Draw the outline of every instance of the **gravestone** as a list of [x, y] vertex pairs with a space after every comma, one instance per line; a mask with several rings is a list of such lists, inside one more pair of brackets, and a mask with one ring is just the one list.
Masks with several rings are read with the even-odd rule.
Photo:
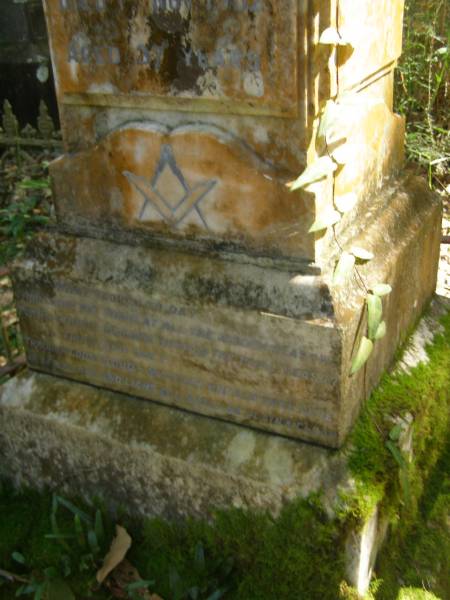
[[[35, 241], [15, 272], [15, 292], [30, 368], [206, 415], [333, 447], [340, 447], [365, 399], [434, 292], [439, 252], [440, 206], [421, 181], [402, 174], [404, 120], [393, 113], [393, 71], [401, 51], [403, 1], [331, 0], [46, 0], [45, 4], [66, 153], [51, 165], [58, 226]], [[378, 283], [389, 283], [394, 292], [383, 302], [388, 335], [380, 341], [365, 368], [351, 377], [350, 367], [366, 327], [366, 291]], [[375, 254], [340, 285], [333, 283], [333, 272], [341, 251], [357, 245]], [[335, 174], [321, 175], [297, 192], [287, 185], [303, 171], [330, 154], [332, 147], [344, 149], [345, 159], [334, 161]], [[309, 234], [312, 225], [350, 196], [354, 205], [335, 226]], [[333, 98], [335, 138], [324, 148], [323, 133], [324, 107]], [[329, 44], [320, 36], [327, 30], [339, 32], [342, 43]]]
[[4, 101], [8, 100], [12, 106], [22, 128], [29, 124], [37, 127], [40, 101], [44, 102], [48, 108], [52, 119], [56, 122], [58, 112], [53, 81], [45, 18], [41, 0], [23, 0], [19, 2], [12, 0], [2, 0], [0, 12], [0, 122], [2, 118]]

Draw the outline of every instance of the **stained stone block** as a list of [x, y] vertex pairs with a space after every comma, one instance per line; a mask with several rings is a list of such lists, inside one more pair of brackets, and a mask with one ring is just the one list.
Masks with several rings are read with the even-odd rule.
[[[215, 419], [204, 417], [118, 393], [44, 374], [27, 371], [9, 381], [0, 391], [0, 477], [7, 477], [19, 487], [47, 488], [71, 496], [102, 497], [110, 508], [126, 507], [129, 514], [139, 517], [156, 516], [172, 519], [191, 517], [209, 519], [217, 509], [240, 508], [277, 515], [290, 502], [318, 493], [330, 519], [343, 510], [342, 497], [352, 498], [355, 491], [355, 475], [349, 471], [347, 449], [335, 451]], [[342, 534], [347, 536], [346, 566], [348, 582], [355, 586], [362, 597], [367, 592], [378, 552], [387, 532], [388, 520], [383, 502], [362, 523], [354, 519]], [[440, 319], [449, 312], [450, 304], [441, 298], [421, 321], [396, 369], [411, 368], [428, 361], [427, 347], [443, 330]], [[410, 423], [398, 442], [406, 457], [415, 445], [410, 437], [421, 435], [420, 422]]]
[[[30, 367], [198, 413], [336, 448], [346, 437], [363, 401], [389, 363], [412, 322], [417, 319], [435, 289], [440, 230], [440, 205], [421, 181], [397, 175], [403, 163], [404, 120], [393, 112], [393, 69], [400, 54], [403, 0], [357, 3], [332, 0], [45, 0], [66, 153], [51, 165], [58, 227], [35, 241], [13, 277], [16, 296]], [[383, 301], [388, 336], [379, 342], [366, 368], [351, 378], [351, 363], [366, 331], [366, 291], [379, 282], [391, 284], [394, 293]], [[333, 272], [341, 251], [356, 246], [369, 250], [375, 257], [339, 287], [333, 283]], [[286, 185], [320, 157], [335, 156], [335, 175], [317, 178], [302, 191], [291, 193]], [[338, 199], [351, 193], [356, 202], [335, 227], [311, 235], [311, 224], [338, 205]], [[320, 126], [331, 100], [334, 104], [327, 137]], [[322, 36], [328, 29], [342, 44], [329, 44]]]
[[[44, 235], [31, 246], [27, 259], [17, 266], [14, 283], [18, 309], [30, 367], [193, 411], [337, 448], [343, 441], [368, 390], [373, 387], [407, 333], [409, 324], [418, 318], [435, 288], [440, 229], [440, 205], [414, 177], [379, 199], [361, 225], [376, 258], [362, 269], [367, 287], [384, 280], [392, 285], [394, 292], [385, 302], [385, 318], [389, 335], [380, 342], [365, 371], [350, 378], [350, 363], [364, 329], [365, 293], [355, 278], [345, 289], [332, 287], [330, 274], [293, 271], [290, 264], [252, 261], [244, 256], [216, 257], [190, 254], [56, 234]], [[349, 232], [351, 242], [359, 240], [354, 230]]]
[[[401, 51], [403, 0], [372, 2], [341, 2], [338, 11], [335, 0], [286, 0], [281, 3], [270, 0], [157, 0], [126, 3], [121, 0], [45, 0], [67, 154], [51, 166], [59, 221], [68, 232], [92, 236], [92, 229], [117, 235], [124, 230], [171, 242], [182, 242], [188, 250], [200, 246], [242, 251], [259, 256], [282, 256], [321, 264], [324, 251], [324, 241], [307, 233], [319, 213], [333, 207], [333, 193], [352, 191], [362, 201], [379, 189], [384, 179], [395, 173], [402, 165], [404, 129], [402, 119], [392, 113], [392, 72]], [[290, 193], [285, 186], [322, 152], [316, 141], [319, 114], [328, 98], [341, 97], [351, 90], [359, 106], [342, 106], [342, 118], [351, 130], [345, 134], [355, 151], [333, 185], [329, 180], [305, 192]], [[319, 44], [320, 34], [329, 27], [336, 27], [351, 41], [352, 49]]]

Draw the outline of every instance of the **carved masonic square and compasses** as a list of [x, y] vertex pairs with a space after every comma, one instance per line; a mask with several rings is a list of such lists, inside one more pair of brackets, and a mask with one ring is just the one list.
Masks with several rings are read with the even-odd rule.
[[161, 149], [161, 156], [155, 172], [151, 180], [124, 170], [123, 174], [142, 196], [144, 200], [138, 216], [138, 221], [144, 221], [146, 209], [150, 205], [157, 211], [167, 224], [176, 227], [190, 214], [195, 210], [205, 227], [209, 228], [200, 207], [200, 203], [218, 182], [214, 180], [202, 182], [190, 187], [186, 181], [183, 174], [177, 164], [171, 146], [163, 145]]

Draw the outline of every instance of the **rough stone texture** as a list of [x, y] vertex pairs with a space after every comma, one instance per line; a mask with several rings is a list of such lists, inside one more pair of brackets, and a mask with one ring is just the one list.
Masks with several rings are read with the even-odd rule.
[[[342, 445], [363, 400], [388, 365], [410, 326], [420, 315], [435, 288], [439, 239], [440, 206], [418, 180], [392, 178], [403, 162], [404, 122], [392, 110], [393, 69], [401, 50], [402, 0], [378, 3], [362, 0], [355, 9], [349, 1], [201, 0], [137, 0], [133, 3], [117, 0], [45, 0], [66, 149], [66, 154], [52, 164], [58, 232], [40, 237], [15, 273], [15, 292], [30, 365], [34, 368], [243, 424], [334, 447]], [[382, 282], [390, 283], [395, 291], [384, 301], [388, 336], [379, 342], [368, 366], [354, 378], [349, 376], [351, 361], [366, 330], [363, 275], [366, 287]], [[290, 195], [285, 184], [319, 156], [342, 144], [349, 154], [335, 175]], [[331, 278], [340, 248], [348, 249], [354, 244], [371, 250], [376, 258], [358, 269], [360, 274], [335, 290]], [[315, 219], [333, 206], [337, 196], [352, 193], [359, 199], [355, 207], [334, 230], [314, 235], [306, 233]], [[337, 101], [333, 123], [337, 136], [324, 147], [324, 136], [319, 134], [319, 114], [330, 97]], [[340, 48], [318, 42], [327, 27], [335, 27], [352, 46]]]
[[330, 284], [333, 269], [323, 275], [303, 275], [268, 264], [264, 266], [153, 249], [47, 234], [31, 246], [28, 258], [17, 266], [14, 277], [15, 294], [30, 366], [35, 368], [202, 413], [334, 447], [342, 444], [358, 412], [361, 402], [389, 364], [412, 323], [419, 318], [435, 288], [440, 231], [440, 203], [414, 177], [379, 198], [358, 226], [364, 233], [351, 228], [342, 232], [343, 245], [356, 243], [374, 252], [376, 259], [359, 268], [368, 287], [382, 281], [392, 284], [393, 292], [383, 303], [388, 336], [376, 344], [375, 351], [365, 369], [354, 377], [349, 376], [352, 358], [365, 331], [364, 306], [366, 293], [355, 276], [338, 289]]
[[[392, 112], [392, 72], [401, 51], [403, 0], [355, 3], [332, 0], [286, 0], [224, 1], [182, 0], [177, 3], [140, 0], [132, 6], [116, 0], [86, 0], [78, 9], [75, 0], [46, 0], [46, 7], [63, 129], [67, 154], [52, 166], [59, 222], [76, 234], [90, 235], [91, 227], [116, 233], [123, 228], [170, 240], [231, 246], [265, 256], [294, 256], [319, 263], [329, 238], [306, 234], [318, 213], [333, 205], [333, 194], [355, 193], [361, 202], [379, 189], [385, 178], [397, 172], [403, 161], [404, 121]], [[329, 98], [341, 97], [342, 133], [354, 150], [347, 165], [339, 171], [335, 187], [327, 181], [291, 196], [284, 186], [325, 151], [316, 140], [319, 112]], [[353, 51], [319, 44], [320, 34], [329, 26], [338, 27], [353, 45]], [[351, 106], [342, 97], [351, 90]], [[171, 155], [171, 166], [164, 158]]]
[[101, 494], [115, 505], [123, 504], [133, 515], [159, 515], [171, 518], [190, 515], [207, 518], [213, 508], [249, 507], [277, 513], [285, 502], [325, 487], [330, 495], [328, 504], [331, 511], [340, 484], [348, 485], [344, 476], [345, 460], [335, 452], [185, 412], [58, 378], [31, 372], [26, 373], [10, 381], [3, 390], [0, 402], [2, 473], [13, 477], [17, 483], [74, 491], [93, 496]]
[[386, 517], [380, 518], [380, 511], [378, 506], [366, 521], [361, 529], [356, 529], [349, 534], [347, 541], [347, 578], [354, 586], [362, 598], [368, 592], [373, 574], [373, 570], [375, 566], [377, 557], [388, 532], [388, 525], [389, 521]]
[[258, 254], [290, 255], [314, 258], [314, 236], [306, 235], [311, 223], [311, 204], [292, 196], [285, 184], [293, 175], [287, 176], [256, 154], [240, 140], [216, 127], [197, 124], [172, 129], [152, 122], [127, 124], [103, 138], [95, 147], [72, 156], [68, 154], [52, 164], [52, 171], [58, 216], [63, 224], [77, 231], [82, 225], [84, 233], [96, 226], [101, 230], [107, 225], [115, 229], [151, 228], [153, 233], [159, 236], [196, 238], [198, 244], [203, 239], [220, 238], [222, 243], [244, 245]]
[[[171, 518], [191, 516], [209, 518], [215, 509], [233, 506], [258, 510], [268, 510], [276, 515], [285, 503], [321, 491], [327, 512], [332, 518], [340, 492], [350, 493], [356, 488], [346, 464], [346, 450], [334, 451], [160, 405], [44, 374], [26, 371], [0, 388], [0, 475], [10, 478], [17, 486], [30, 485], [40, 489], [46, 487], [71, 495], [102, 496], [112, 507], [125, 506], [130, 513], [139, 516], [161, 516]], [[349, 532], [347, 548], [347, 571], [349, 580], [363, 595], [367, 590], [377, 553], [386, 533], [386, 520], [378, 508], [365, 523]], [[421, 321], [418, 331], [440, 332], [438, 320], [449, 311], [450, 303], [434, 300], [430, 313]], [[416, 335], [406, 348], [407, 354], [418, 364], [426, 354], [425, 347], [435, 337]]]

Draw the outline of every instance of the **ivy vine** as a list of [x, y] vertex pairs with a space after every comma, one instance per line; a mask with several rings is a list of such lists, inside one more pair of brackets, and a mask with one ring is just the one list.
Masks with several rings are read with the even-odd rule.
[[[350, 103], [357, 92], [349, 92], [341, 95], [339, 91], [339, 79], [337, 75], [337, 95], [327, 101], [319, 116], [319, 123], [317, 135], [318, 141], [323, 142], [323, 154], [305, 169], [296, 180], [289, 183], [288, 187], [291, 192], [305, 188], [312, 184], [328, 178], [333, 178], [333, 206], [318, 214], [308, 233], [315, 233], [333, 228], [334, 238], [339, 250], [339, 254], [334, 271], [333, 284], [337, 286], [345, 285], [349, 277], [356, 273], [357, 278], [365, 294], [365, 311], [367, 308], [367, 330], [352, 361], [350, 375], [356, 374], [367, 362], [373, 351], [375, 343], [386, 335], [386, 323], [383, 319], [383, 305], [382, 298], [392, 292], [391, 286], [384, 283], [378, 284], [369, 289], [357, 267], [357, 263], [364, 263], [374, 259], [373, 253], [363, 248], [354, 246], [344, 251], [337, 238], [336, 226], [341, 220], [344, 214], [349, 212], [357, 205], [358, 197], [354, 192], [339, 196], [335, 194], [336, 171], [348, 162], [355, 153], [355, 148], [344, 139], [336, 126], [341, 106]], [[333, 46], [337, 62], [339, 47], [352, 47], [351, 42], [341, 35], [337, 28], [329, 27], [321, 35], [318, 43]]]

